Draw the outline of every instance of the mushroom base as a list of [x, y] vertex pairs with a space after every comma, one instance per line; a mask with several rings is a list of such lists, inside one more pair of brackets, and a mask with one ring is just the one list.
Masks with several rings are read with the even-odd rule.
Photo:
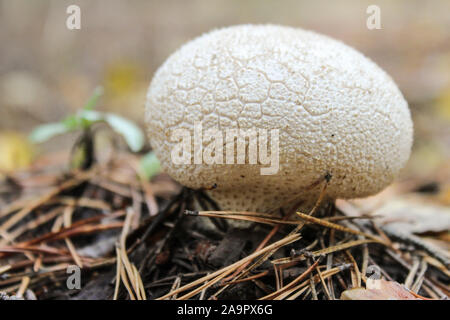
[[[310, 212], [316, 203], [319, 197], [321, 188], [317, 185], [313, 190], [309, 190], [308, 193], [301, 194], [281, 193], [283, 192], [261, 195], [256, 195], [251, 193], [251, 190], [230, 190], [224, 191], [210, 190], [206, 192], [212, 199], [216, 201], [220, 208], [225, 211], [254, 212], [278, 215], [282, 211], [286, 213], [292, 212], [296, 210], [306, 213]], [[326, 203], [334, 200], [331, 197], [325, 195], [322, 203]]]

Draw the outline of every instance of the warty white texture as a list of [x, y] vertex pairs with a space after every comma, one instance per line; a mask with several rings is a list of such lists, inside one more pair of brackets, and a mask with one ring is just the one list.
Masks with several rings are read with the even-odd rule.
[[[146, 120], [150, 142], [162, 164], [163, 169], [178, 182], [192, 188], [207, 188], [216, 185], [209, 193], [225, 210], [271, 211], [294, 201], [315, 201], [320, 187], [317, 183], [328, 173], [333, 175], [326, 193], [331, 198], [352, 198], [368, 196], [378, 192], [390, 184], [409, 158], [412, 143], [413, 127], [407, 103], [393, 80], [377, 65], [357, 51], [341, 42], [310, 31], [275, 25], [239, 25], [212, 31], [190, 41], [170, 56], [156, 72], [148, 90], [146, 109]], [[269, 176], [260, 175], [261, 165], [207, 165], [203, 164], [175, 165], [171, 162], [170, 153], [176, 142], [170, 141], [171, 130], [178, 128], [192, 129], [195, 121], [202, 121], [203, 129], [214, 128], [244, 128], [280, 129], [280, 168], [278, 174]]]

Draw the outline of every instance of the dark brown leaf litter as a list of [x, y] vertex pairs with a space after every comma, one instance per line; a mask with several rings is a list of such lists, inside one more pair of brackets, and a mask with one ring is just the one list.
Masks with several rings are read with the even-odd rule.
[[[374, 209], [367, 209], [368, 202], [353, 202], [321, 203], [310, 213], [280, 212], [277, 216], [258, 213], [221, 211], [205, 193], [182, 188], [162, 173], [150, 182], [140, 180], [136, 172], [137, 157], [122, 153], [110, 163], [92, 166], [88, 171], [67, 172], [52, 161], [34, 167], [28, 171], [15, 174], [2, 181], [0, 190], [0, 299], [110, 299], [326, 299], [378, 297], [391, 298], [447, 299], [449, 291], [448, 230], [411, 234], [381, 223]], [[389, 196], [392, 200], [401, 193], [436, 198], [442, 187], [435, 181], [431, 193], [426, 184], [417, 183]], [[75, 265], [80, 268], [80, 289], [69, 289], [72, 279], [67, 267]], [[378, 293], [376, 283], [392, 288], [392, 296]], [[322, 181], [324, 193], [328, 179]]]

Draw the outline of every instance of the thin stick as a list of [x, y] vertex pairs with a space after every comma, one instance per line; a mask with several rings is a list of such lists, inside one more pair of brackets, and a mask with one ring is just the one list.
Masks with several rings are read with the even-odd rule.
[[345, 250], [345, 254], [346, 254], [350, 262], [352, 263], [353, 267], [351, 271], [352, 277], [352, 283], [353, 287], [361, 287], [361, 274], [358, 267], [357, 263], [353, 256], [351, 254], [349, 250]]
[[[317, 257], [339, 251], [347, 249], [351, 247], [357, 246], [363, 244], [376, 242], [373, 240], [363, 239], [361, 240], [356, 240], [347, 242], [326, 248], [315, 251], [309, 253], [309, 255], [313, 257]], [[272, 263], [277, 264], [283, 264], [288, 263], [294, 261], [298, 261], [306, 259], [305, 253], [295, 257], [289, 257], [277, 259], [272, 261]]]
[[[278, 231], [280, 227], [280, 224], [276, 225], [272, 229], [258, 246], [255, 250], [255, 252], [261, 250], [270, 240]], [[233, 278], [237, 276], [240, 272], [246, 268], [250, 262], [249, 260], [249, 262], [245, 264], [240, 267], [229, 277], [223, 280], [224, 281], [228, 281]], [[289, 215], [285, 215], [282, 220], [282, 221], [286, 221]]]
[[81, 173], [75, 178], [66, 181], [59, 186], [54, 188], [48, 193], [33, 201], [27, 206], [22, 209], [17, 213], [11, 217], [0, 226], [0, 231], [7, 231], [13, 226], [25, 217], [32, 211], [46, 202], [61, 192], [68, 189], [72, 188], [89, 179], [93, 173], [93, 171], [85, 173]]
[[326, 296], [328, 300], [333, 300], [331, 296], [327, 286], [325, 282], [324, 278], [318, 266], [316, 266], [316, 271], [319, 277], [323, 288]]
[[238, 267], [244, 263], [257, 257], [271, 250], [276, 249], [287, 244], [294, 242], [300, 239], [300, 234], [294, 234], [286, 237], [266, 247], [261, 250], [250, 255], [228, 266], [194, 281], [173, 291], [172, 291], [161, 297], [156, 300], [163, 300], [168, 298], [179, 292], [185, 291], [208, 280], [212, 279], [223, 273], [229, 274]]
[[297, 215], [302, 219], [308, 222], [320, 225], [329, 228], [344, 232], [363, 236], [370, 239], [382, 244], [386, 244], [386, 243], [377, 237], [371, 235], [363, 232], [332, 223], [323, 219], [316, 218], [300, 212], [297, 212]]
[[415, 282], [412, 287], [411, 291], [415, 292], [413, 293], [418, 293], [422, 285], [426, 271], [428, 266], [426, 261], [423, 259], [422, 259], [420, 272], [417, 277]]
[[281, 294], [295, 286], [297, 283], [301, 281], [309, 275], [309, 273], [313, 271], [320, 261], [320, 259], [318, 259], [310, 266], [300, 275], [298, 277], [282, 288], [272, 293], [261, 298], [259, 299], [262, 300], [269, 300], [275, 298]]
[[[309, 275], [310, 279], [310, 287], [313, 300], [318, 300], [317, 291], [316, 293], [314, 278], [312, 271]], [[307, 264], [308, 268], [311, 267], [311, 259], [307, 259]], [[316, 267], [314, 268], [317, 268], [317, 264]]]
[[22, 278], [22, 281], [18, 291], [17, 292], [17, 296], [19, 297], [23, 297], [23, 295], [28, 287], [28, 286], [30, 282], [30, 277], [26, 276]]
[[235, 280], [227, 283], [221, 285], [227, 285], [236, 284], [253, 280], [266, 276], [270, 272], [267, 270], [252, 276], [241, 279]]
[[416, 259], [413, 260], [413, 264], [411, 269], [409, 271], [408, 275], [405, 280], [404, 284], [406, 288], [411, 289], [412, 283], [413, 285], [414, 278], [419, 268], [420, 264], [420, 260], [416, 258]]
[[117, 300], [118, 296], [121, 278], [120, 279], [122, 266], [121, 261], [119, 248], [119, 244], [117, 242], [116, 244], [116, 268], [116, 272], [115, 289], [114, 293], [113, 300]]

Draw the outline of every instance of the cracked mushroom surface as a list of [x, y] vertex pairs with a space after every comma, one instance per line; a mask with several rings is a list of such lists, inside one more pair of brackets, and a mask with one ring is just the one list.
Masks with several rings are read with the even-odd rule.
[[[408, 105], [395, 83], [380, 67], [353, 48], [326, 36], [296, 28], [271, 25], [239, 25], [211, 31], [187, 43], [169, 57], [156, 72], [148, 90], [146, 106], [146, 122], [150, 141], [165, 171], [179, 183], [194, 189], [217, 187], [207, 192], [225, 210], [241, 210], [267, 212], [285, 206], [294, 200], [312, 203], [317, 199], [323, 177], [328, 173], [332, 176], [326, 195], [331, 198], [357, 198], [377, 193], [390, 184], [409, 158], [412, 144], [413, 127]], [[255, 164], [194, 164], [194, 151], [188, 164], [174, 164], [171, 158], [172, 151], [179, 141], [171, 138], [174, 129], [186, 129], [193, 132], [194, 124], [200, 122], [204, 131], [211, 129], [279, 129], [279, 167], [276, 174], [262, 175], [260, 169], [268, 166], [259, 162]], [[213, 140], [203, 139], [203, 151]]]

